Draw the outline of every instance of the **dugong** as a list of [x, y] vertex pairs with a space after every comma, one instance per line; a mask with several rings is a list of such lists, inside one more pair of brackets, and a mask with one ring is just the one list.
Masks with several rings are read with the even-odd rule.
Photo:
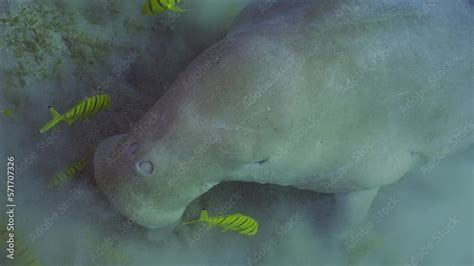
[[219, 182], [231, 180], [293, 186], [318, 192], [335, 193], [341, 213], [352, 219], [366, 212], [379, 187], [396, 181], [413, 168], [421, 166], [424, 175], [436, 170], [436, 163], [446, 156], [466, 148], [473, 143], [473, 106], [472, 36], [474, 8], [471, 1], [392, 1], [315, 1], [255, 1], [244, 9], [233, 24], [226, 37], [197, 57], [176, 79], [172, 86], [129, 132], [104, 140], [98, 147], [94, 161], [97, 184], [118, 210], [135, 222], [149, 228], [161, 228], [176, 225], [188, 204]]

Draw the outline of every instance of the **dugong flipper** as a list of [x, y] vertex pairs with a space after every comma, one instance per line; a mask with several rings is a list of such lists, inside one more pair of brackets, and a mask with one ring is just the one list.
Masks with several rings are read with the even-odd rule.
[[445, 152], [452, 153], [465, 148], [473, 142], [472, 47], [473, 10], [468, 1], [441, 1], [432, 6], [418, 5], [412, 1], [369, 1], [279, 1], [267, 9], [261, 9], [258, 1], [244, 10], [227, 37], [196, 58], [176, 80], [173, 86], [139, 122], [129, 133], [107, 140], [99, 146], [95, 159], [96, 180], [99, 186], [121, 212], [136, 222], [150, 228], [159, 228], [177, 223], [186, 205], [213, 185], [226, 180], [231, 180], [288, 185], [320, 192], [339, 193], [342, 213], [354, 221], [366, 211], [378, 188], [397, 180], [410, 170]]

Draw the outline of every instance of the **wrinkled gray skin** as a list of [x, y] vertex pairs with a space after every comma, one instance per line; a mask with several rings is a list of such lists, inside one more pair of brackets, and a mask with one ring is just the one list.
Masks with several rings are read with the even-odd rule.
[[[379, 187], [396, 181], [410, 170], [435, 158], [439, 159], [465, 148], [473, 142], [472, 51], [473, 8], [468, 1], [445, 1], [423, 5], [405, 1], [363, 1], [314, 1], [282, 1], [271, 6], [256, 2], [245, 9], [234, 24], [228, 36], [194, 60], [176, 80], [173, 86], [139, 122], [129, 133], [107, 139], [99, 147], [95, 158], [96, 182], [121, 212], [139, 224], [151, 228], [159, 228], [177, 224], [187, 204], [223, 180], [233, 180], [290, 185], [319, 192], [338, 193], [341, 219], [353, 220], [365, 213]], [[425, 166], [424, 170], [428, 175], [430, 170]]]

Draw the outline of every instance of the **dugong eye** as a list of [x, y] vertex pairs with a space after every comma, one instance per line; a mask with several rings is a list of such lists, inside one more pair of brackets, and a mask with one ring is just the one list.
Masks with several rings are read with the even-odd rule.
[[136, 166], [137, 170], [141, 175], [148, 176], [152, 174], [154, 168], [152, 163], [148, 161], [139, 161]]

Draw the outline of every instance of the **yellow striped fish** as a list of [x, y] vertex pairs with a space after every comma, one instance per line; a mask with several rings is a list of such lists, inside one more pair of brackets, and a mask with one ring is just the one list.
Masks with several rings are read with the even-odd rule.
[[[14, 256], [15, 260], [20, 264], [17, 265], [34, 266], [40, 266], [42, 265], [30, 248], [25, 244], [23, 239], [19, 238], [17, 232], [14, 233], [15, 245], [15, 251]], [[0, 237], [1, 239], [4, 244], [9, 237], [9, 233], [11, 233], [4, 228], [2, 228], [0, 232]]]
[[171, 10], [177, 12], [182, 12], [186, 11], [178, 6], [178, 4], [182, 1], [180, 0], [145, 0], [145, 2], [143, 6], [141, 11], [142, 15], [148, 15], [159, 14], [165, 11], [166, 10]]
[[183, 223], [183, 225], [198, 222], [205, 222], [211, 225], [215, 225], [219, 226], [223, 228], [223, 232], [230, 230], [235, 231], [241, 234], [248, 235], [255, 235], [258, 230], [258, 225], [257, 221], [250, 217], [239, 213], [229, 215], [210, 217], [209, 218], [207, 210], [201, 210], [200, 216], [198, 220], [191, 221]]
[[90, 149], [89, 153], [83, 158], [75, 162], [69, 167], [65, 170], [57, 174], [50, 179], [48, 183], [48, 188], [52, 188], [57, 187], [71, 180], [77, 173], [82, 171], [85, 167], [87, 163], [92, 157], [95, 151], [95, 147], [91, 146]]
[[106, 94], [99, 94], [97, 95], [88, 97], [82, 100], [73, 107], [67, 111], [64, 115], [59, 114], [57, 110], [50, 106], [49, 105], [49, 110], [53, 118], [44, 126], [40, 129], [40, 133], [44, 133], [58, 123], [64, 120], [70, 125], [76, 122], [74, 121], [87, 119], [91, 117], [95, 114], [103, 110], [109, 106], [111, 101], [110, 96]]

